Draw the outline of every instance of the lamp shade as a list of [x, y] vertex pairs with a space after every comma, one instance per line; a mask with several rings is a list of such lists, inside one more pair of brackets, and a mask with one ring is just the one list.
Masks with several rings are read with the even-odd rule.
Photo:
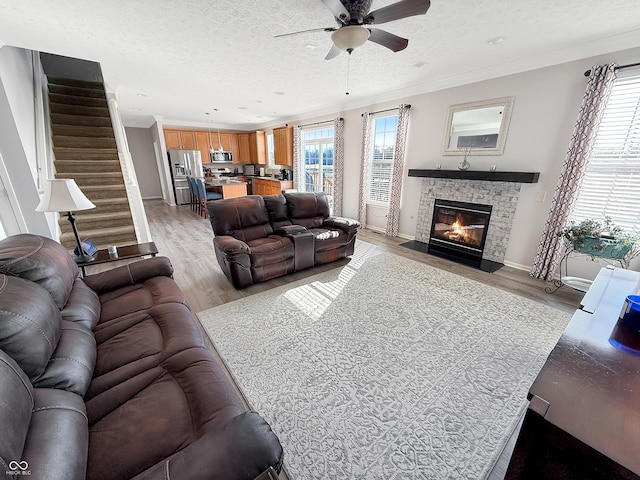
[[96, 206], [84, 195], [73, 179], [54, 179], [46, 181], [44, 194], [40, 202], [36, 208], [36, 211], [43, 212], [59, 212], [64, 211], [68, 212], [75, 211], [92, 209]]
[[353, 25], [351, 26], [344, 26], [333, 32], [331, 38], [335, 46], [340, 49], [346, 51], [352, 50], [361, 46], [367, 41], [370, 35], [370, 31], [364, 26]]

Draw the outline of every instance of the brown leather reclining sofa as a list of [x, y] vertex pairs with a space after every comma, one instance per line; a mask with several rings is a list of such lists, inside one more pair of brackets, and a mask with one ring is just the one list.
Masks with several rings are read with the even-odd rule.
[[206, 349], [197, 321], [185, 303], [183, 294], [171, 277], [173, 270], [167, 258], [150, 258], [81, 279], [77, 265], [60, 244], [40, 236], [25, 234], [5, 238], [0, 244], [0, 477], [42, 479], [230, 479], [276, 478], [283, 456], [281, 445], [267, 423], [255, 412], [248, 411], [219, 361]]
[[217, 259], [224, 273], [237, 289], [317, 265], [334, 261], [353, 254], [357, 230], [360, 226], [359, 222], [346, 218], [330, 216], [330, 210], [326, 193], [289, 193], [264, 196], [253, 195], [215, 201], [208, 204], [209, 217], [215, 237], [213, 243]]

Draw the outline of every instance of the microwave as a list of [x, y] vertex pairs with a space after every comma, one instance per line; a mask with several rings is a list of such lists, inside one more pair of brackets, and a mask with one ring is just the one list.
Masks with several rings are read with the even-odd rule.
[[210, 152], [210, 162], [213, 163], [231, 163], [232, 161], [232, 152], [226, 151], [213, 151], [215, 152]]
[[254, 175], [256, 174], [255, 167], [254, 165], [244, 165], [243, 170], [244, 175]]

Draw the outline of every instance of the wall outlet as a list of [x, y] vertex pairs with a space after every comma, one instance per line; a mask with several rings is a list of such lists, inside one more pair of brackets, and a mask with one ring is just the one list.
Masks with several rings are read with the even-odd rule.
[[544, 202], [546, 198], [547, 192], [545, 191], [539, 191], [537, 194], [537, 198], [535, 199], [539, 202]]

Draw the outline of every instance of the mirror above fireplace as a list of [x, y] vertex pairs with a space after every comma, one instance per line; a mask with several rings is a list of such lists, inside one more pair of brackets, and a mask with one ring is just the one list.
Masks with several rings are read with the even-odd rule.
[[503, 155], [508, 128], [515, 97], [504, 97], [495, 99], [450, 106], [446, 126], [442, 149], [442, 155]]

